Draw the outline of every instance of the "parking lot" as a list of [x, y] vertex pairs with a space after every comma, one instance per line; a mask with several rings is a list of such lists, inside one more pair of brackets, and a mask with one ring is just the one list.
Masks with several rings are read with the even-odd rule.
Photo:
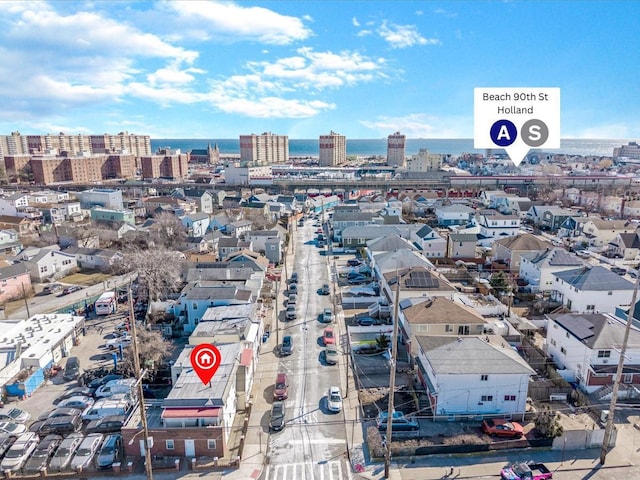
[[[102, 367], [112, 368], [114, 364], [111, 351], [104, 348], [105, 343], [110, 339], [116, 325], [122, 322], [122, 315], [113, 315], [108, 317], [98, 317], [86, 321], [86, 335], [80, 337], [78, 345], [72, 348], [70, 355], [79, 357], [81, 367], [84, 371]], [[23, 400], [8, 402], [7, 406], [13, 406], [28, 411], [32, 416], [31, 421], [36, 420], [42, 413], [52, 410], [55, 406], [52, 402], [66, 390], [78, 386], [77, 380], [68, 381], [62, 380], [63, 372], [59, 371], [55, 376], [48, 380], [29, 397]], [[60, 365], [64, 368], [67, 358], [63, 358]]]

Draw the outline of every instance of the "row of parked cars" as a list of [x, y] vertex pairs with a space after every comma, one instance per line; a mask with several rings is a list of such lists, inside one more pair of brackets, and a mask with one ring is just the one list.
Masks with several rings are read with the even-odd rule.
[[56, 472], [85, 470], [92, 466], [102, 469], [111, 468], [113, 464], [122, 460], [123, 454], [122, 438], [120, 434], [113, 434], [105, 436], [99, 433], [93, 433], [86, 435], [79, 433], [72, 433], [65, 438], [56, 434], [50, 434], [41, 439], [35, 432], [25, 432], [16, 437], [7, 435], [0, 436], [0, 469], [4, 472], [21, 472], [27, 474], [33, 474], [43, 471]]

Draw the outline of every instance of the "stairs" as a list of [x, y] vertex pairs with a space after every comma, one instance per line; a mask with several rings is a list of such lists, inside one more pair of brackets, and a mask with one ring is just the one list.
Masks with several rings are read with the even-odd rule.
[[611, 395], [613, 391], [613, 385], [605, 385], [589, 395], [589, 396], [593, 403], [600, 403], [607, 400], [611, 400]]

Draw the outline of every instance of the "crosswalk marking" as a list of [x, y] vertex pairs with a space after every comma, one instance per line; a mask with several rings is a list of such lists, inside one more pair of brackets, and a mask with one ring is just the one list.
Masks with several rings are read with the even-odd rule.
[[343, 459], [338, 461], [318, 462], [293, 463], [278, 465], [267, 465], [265, 479], [266, 480], [352, 480], [352, 475], [349, 467]]

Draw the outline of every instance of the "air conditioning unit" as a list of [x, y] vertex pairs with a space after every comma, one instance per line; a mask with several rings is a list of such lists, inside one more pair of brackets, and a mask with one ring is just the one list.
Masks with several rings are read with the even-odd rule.
[[607, 359], [603, 359], [602, 362], [604, 364], [608, 364], [609, 362], [609, 360]]

